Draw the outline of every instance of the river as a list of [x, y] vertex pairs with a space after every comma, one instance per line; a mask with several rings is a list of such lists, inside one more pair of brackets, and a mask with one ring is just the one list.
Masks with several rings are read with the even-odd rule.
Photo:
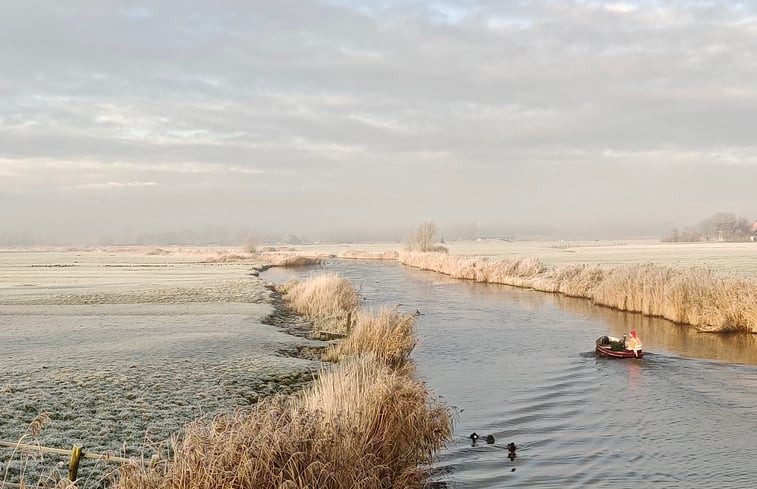
[[[364, 298], [366, 308], [398, 305], [403, 312], [420, 312], [417, 322], [418, 345], [413, 353], [418, 375], [455, 413], [455, 435], [432, 467], [432, 486], [449, 488], [546, 487], [577, 488], [629, 487], [682, 488], [753, 488], [757, 481], [757, 338], [753, 336], [721, 336], [699, 333], [663, 320], [594, 306], [588, 301], [504, 286], [472, 283], [387, 262], [331, 261], [320, 267], [301, 269], [271, 269], [261, 276], [274, 283], [321, 272], [337, 273], [350, 279]], [[644, 342], [645, 357], [636, 361], [598, 358], [593, 351], [594, 339], [603, 334], [621, 335], [634, 328]], [[474, 447], [468, 435], [494, 436], [494, 445], [479, 441]], [[517, 446], [512, 460], [507, 443]]]

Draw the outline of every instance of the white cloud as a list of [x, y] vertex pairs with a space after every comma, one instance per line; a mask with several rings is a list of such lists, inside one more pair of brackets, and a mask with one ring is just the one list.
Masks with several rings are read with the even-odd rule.
[[151, 187], [158, 186], [158, 183], [154, 182], [112, 182], [96, 183], [80, 184], [73, 187], [63, 187], [64, 190], [72, 189], [81, 190], [106, 190], [139, 187]]

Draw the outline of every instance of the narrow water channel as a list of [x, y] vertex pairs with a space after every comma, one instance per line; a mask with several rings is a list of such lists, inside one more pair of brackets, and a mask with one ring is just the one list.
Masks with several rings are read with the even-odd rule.
[[[503, 286], [471, 283], [390, 263], [335, 261], [315, 269], [269, 270], [262, 277], [274, 283], [322, 272], [339, 273], [358, 287], [367, 307], [398, 305], [404, 312], [420, 311], [417, 323], [418, 343], [413, 355], [419, 377], [455, 411], [455, 436], [432, 469], [435, 488], [558, 487], [753, 488], [757, 477], [757, 340], [754, 336], [722, 336], [701, 334], [663, 320], [593, 306], [587, 301]], [[597, 358], [592, 350], [595, 338], [603, 334], [620, 335], [636, 328], [648, 354], [638, 361]], [[496, 443], [471, 445], [470, 433], [493, 436]], [[517, 447], [513, 461], [506, 446], [512, 442]]]

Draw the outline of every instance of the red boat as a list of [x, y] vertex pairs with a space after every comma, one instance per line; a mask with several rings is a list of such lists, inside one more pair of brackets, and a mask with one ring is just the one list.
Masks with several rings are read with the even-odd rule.
[[601, 355], [619, 358], [639, 358], [643, 357], [643, 352], [640, 348], [636, 353], [632, 350], [625, 350], [623, 339], [610, 336], [601, 336], [596, 341], [596, 352]]

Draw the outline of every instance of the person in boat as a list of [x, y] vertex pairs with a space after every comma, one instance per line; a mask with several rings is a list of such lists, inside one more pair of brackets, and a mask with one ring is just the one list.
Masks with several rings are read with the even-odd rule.
[[630, 337], [626, 339], [625, 344], [625, 349], [630, 351], [634, 351], [636, 357], [638, 353], [642, 348], [642, 343], [637, 334], [635, 330], [629, 332]]

